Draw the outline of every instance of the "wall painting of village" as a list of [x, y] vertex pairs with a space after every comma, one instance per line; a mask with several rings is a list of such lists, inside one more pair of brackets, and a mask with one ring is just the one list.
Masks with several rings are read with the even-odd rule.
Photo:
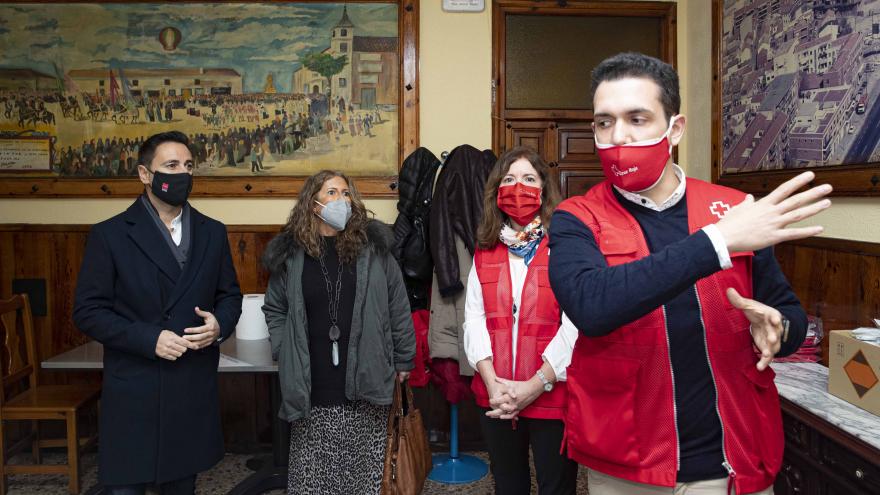
[[720, 84], [720, 133], [717, 144], [721, 151], [721, 175], [784, 170], [812, 168], [819, 170], [837, 166], [876, 164], [880, 159], [880, 104], [880, 0], [827, 1], [823, 0], [716, 0], [716, 9], [721, 3], [718, 65]]
[[149, 134], [175, 129], [190, 135], [197, 164], [196, 175], [215, 177], [262, 177], [305, 176], [324, 168], [336, 168], [358, 176], [392, 176], [397, 174], [399, 158], [399, 36], [397, 3], [300, 3], [0, 4], [0, 170], [4, 177], [39, 174], [64, 178], [110, 178], [136, 175], [138, 145]]

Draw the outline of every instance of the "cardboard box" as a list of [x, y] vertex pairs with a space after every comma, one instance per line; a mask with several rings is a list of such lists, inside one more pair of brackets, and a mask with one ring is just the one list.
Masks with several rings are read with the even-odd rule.
[[829, 377], [828, 388], [830, 393], [876, 415], [880, 415], [880, 346], [870, 343], [859, 341], [851, 335], [851, 331], [844, 330], [830, 332], [829, 351]]

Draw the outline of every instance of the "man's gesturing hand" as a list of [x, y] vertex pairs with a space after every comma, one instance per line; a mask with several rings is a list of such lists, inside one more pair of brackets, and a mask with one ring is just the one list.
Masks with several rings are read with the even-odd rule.
[[742, 297], [734, 288], [727, 288], [727, 297], [733, 306], [743, 311], [750, 323], [750, 329], [755, 346], [761, 351], [761, 356], [757, 366], [758, 371], [763, 371], [772, 361], [773, 357], [780, 350], [782, 334], [784, 330], [781, 313], [777, 310], [754, 300]]
[[757, 250], [783, 242], [818, 235], [824, 230], [821, 226], [786, 228], [789, 224], [798, 222], [813, 216], [830, 206], [830, 200], [824, 198], [832, 191], [832, 187], [827, 184], [816, 186], [804, 192], [793, 194], [799, 189], [810, 183], [815, 177], [814, 172], [804, 172], [782, 184], [761, 200], [755, 201], [752, 195], [748, 195], [745, 201], [734, 207], [716, 224], [726, 243], [728, 250], [732, 252]]

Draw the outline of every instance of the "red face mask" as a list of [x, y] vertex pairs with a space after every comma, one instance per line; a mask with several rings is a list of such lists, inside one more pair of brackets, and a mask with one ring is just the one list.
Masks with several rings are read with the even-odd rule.
[[540, 209], [541, 205], [541, 195], [542, 189], [539, 187], [529, 186], [518, 182], [514, 185], [508, 185], [499, 187], [496, 203], [499, 208], [518, 224], [524, 226], [532, 222]]
[[671, 153], [672, 147], [668, 138], [674, 118], [670, 120], [670, 125], [666, 132], [659, 138], [622, 145], [603, 144], [596, 141], [597, 152], [603, 168], [604, 175], [613, 185], [630, 192], [640, 192], [654, 187], [661, 179]]

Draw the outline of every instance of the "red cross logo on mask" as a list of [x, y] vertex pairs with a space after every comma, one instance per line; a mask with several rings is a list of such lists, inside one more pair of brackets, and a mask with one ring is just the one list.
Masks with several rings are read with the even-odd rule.
[[724, 217], [729, 210], [732, 208], [727, 204], [720, 201], [714, 201], [709, 209], [712, 214], [716, 216], [720, 219]]

